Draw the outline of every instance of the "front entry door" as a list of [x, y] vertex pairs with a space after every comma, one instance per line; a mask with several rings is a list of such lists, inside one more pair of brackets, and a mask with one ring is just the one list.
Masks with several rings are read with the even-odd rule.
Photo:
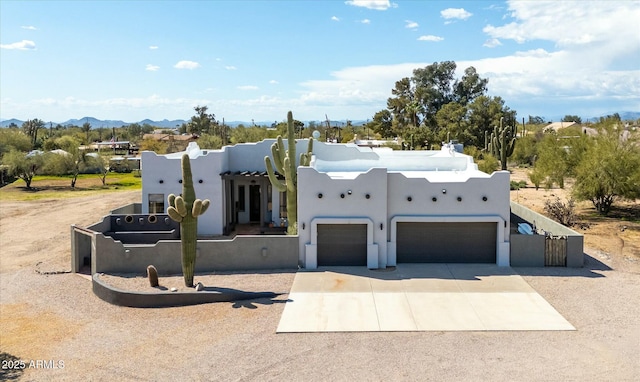
[[249, 185], [249, 212], [250, 222], [260, 222], [261, 195], [260, 189], [260, 185]]

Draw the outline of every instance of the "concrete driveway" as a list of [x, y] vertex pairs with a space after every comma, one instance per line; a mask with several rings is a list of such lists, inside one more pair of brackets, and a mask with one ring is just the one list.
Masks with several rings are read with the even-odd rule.
[[401, 264], [394, 269], [370, 270], [363, 267], [327, 267], [312, 271], [301, 270], [297, 273], [277, 329], [277, 333], [292, 332], [454, 331], [527, 331], [576, 330], [573, 326], [566, 320], [521, 277], [509, 267], [500, 267], [490, 264]]

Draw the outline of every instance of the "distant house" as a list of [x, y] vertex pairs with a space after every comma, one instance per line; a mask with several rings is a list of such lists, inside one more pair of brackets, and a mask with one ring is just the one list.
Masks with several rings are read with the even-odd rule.
[[198, 138], [198, 136], [194, 134], [190, 134], [176, 135], [177, 134], [162, 132], [164, 133], [158, 133], [154, 132], [149, 134], [144, 134], [143, 138], [144, 140], [149, 139], [157, 141], [166, 142], [169, 146], [172, 152], [181, 151], [185, 150], [190, 142], [195, 142]]
[[558, 130], [570, 127], [576, 127], [580, 126], [578, 123], [574, 122], [566, 122], [560, 121], [562, 122], [553, 122], [549, 124], [545, 127], [545, 131], [547, 129], [552, 129], [557, 132]]

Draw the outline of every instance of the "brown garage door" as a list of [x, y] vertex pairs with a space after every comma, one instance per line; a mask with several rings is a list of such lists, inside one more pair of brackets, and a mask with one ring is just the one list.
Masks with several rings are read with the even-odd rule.
[[398, 222], [397, 227], [397, 245], [396, 250], [398, 263], [496, 263], [496, 245], [497, 223], [463, 222], [457, 223], [409, 222]]
[[317, 241], [317, 256], [318, 266], [367, 266], [367, 224], [318, 224], [317, 229], [318, 234]]

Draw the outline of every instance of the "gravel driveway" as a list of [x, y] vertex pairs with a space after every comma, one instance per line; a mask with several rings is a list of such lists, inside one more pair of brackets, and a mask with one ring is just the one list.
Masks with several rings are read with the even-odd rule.
[[[255, 301], [157, 309], [122, 308], [104, 302], [93, 295], [89, 280], [74, 274], [38, 274], [36, 270], [69, 269], [68, 219], [85, 224], [96, 220], [111, 208], [130, 202], [140, 193], [122, 193], [91, 199], [59, 201], [69, 207], [31, 213], [35, 202], [3, 202], [0, 217], [0, 352], [7, 353], [26, 363], [27, 369], [15, 374], [28, 381], [113, 381], [214, 380], [361, 381], [427, 380], [442, 381], [637, 381], [640, 377], [640, 274], [636, 263], [622, 270], [609, 268], [615, 255], [588, 250], [584, 269], [550, 268], [514, 268], [530, 285], [575, 327], [576, 331], [556, 332], [443, 332], [275, 333], [287, 296]], [[29, 218], [50, 222], [52, 242], [33, 244], [28, 237]], [[294, 272], [268, 275], [273, 290], [288, 290], [294, 278]], [[220, 283], [241, 288], [254, 282], [265, 282], [260, 276], [246, 274], [229, 280], [220, 275]], [[7, 370], [0, 370], [0, 380], [8, 377]]]

